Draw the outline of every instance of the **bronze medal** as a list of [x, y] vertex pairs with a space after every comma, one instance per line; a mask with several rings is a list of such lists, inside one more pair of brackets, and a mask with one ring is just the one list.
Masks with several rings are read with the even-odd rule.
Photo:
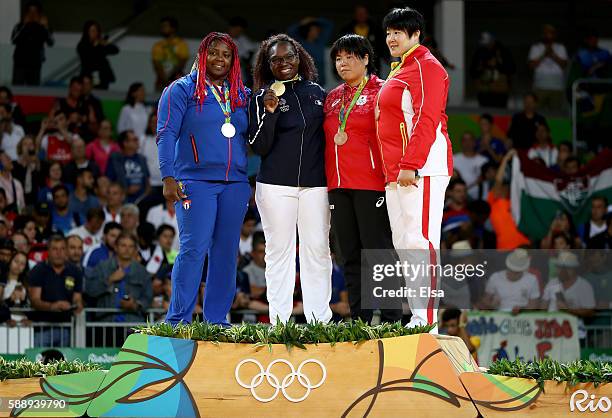
[[340, 131], [340, 130], [335, 134], [334, 139], [335, 144], [340, 145], [342, 145], [346, 143], [348, 139], [348, 136], [346, 132], [344, 131]]

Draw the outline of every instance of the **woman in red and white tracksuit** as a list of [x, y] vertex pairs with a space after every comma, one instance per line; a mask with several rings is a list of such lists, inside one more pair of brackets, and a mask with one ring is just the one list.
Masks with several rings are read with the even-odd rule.
[[[449, 85], [448, 75], [443, 67], [427, 48], [418, 43], [424, 28], [423, 16], [416, 10], [406, 8], [392, 10], [384, 19], [383, 26], [386, 30], [386, 41], [392, 56], [402, 59], [392, 70], [380, 91], [377, 103], [377, 131], [386, 184], [387, 204], [394, 245], [397, 250], [423, 250], [419, 251], [399, 251], [400, 259], [415, 264], [437, 264], [445, 192], [453, 169], [451, 144], [447, 131], [447, 117], [445, 110]], [[434, 273], [429, 276], [411, 277], [407, 284], [415, 289], [417, 296], [407, 298], [413, 315], [409, 325], [431, 324], [437, 322], [437, 299], [428, 296], [427, 288], [436, 289], [440, 287], [439, 279]], [[420, 298], [421, 288], [425, 289], [426, 295]]]
[[[373, 49], [369, 41], [362, 36], [351, 34], [337, 39], [330, 51], [330, 56], [343, 83], [328, 94], [324, 107], [325, 116], [324, 127], [326, 140], [325, 149], [325, 165], [331, 213], [331, 225], [335, 237], [336, 249], [342, 259], [352, 318], [370, 322], [372, 318], [372, 308], [380, 307], [362, 300], [361, 258], [363, 249], [393, 250], [384, 190], [385, 186], [377, 140], [374, 114], [376, 98], [383, 83], [373, 72], [375, 59]], [[386, 301], [385, 306], [396, 304], [398, 309], [384, 309], [381, 314], [383, 321], [395, 322], [401, 319], [401, 301]], [[389, 251], [392, 257], [391, 262], [395, 260], [395, 251]]]

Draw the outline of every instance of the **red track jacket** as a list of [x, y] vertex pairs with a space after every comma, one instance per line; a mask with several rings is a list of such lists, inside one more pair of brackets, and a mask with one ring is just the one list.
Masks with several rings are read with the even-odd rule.
[[384, 179], [376, 135], [376, 129], [374, 113], [377, 95], [383, 83], [377, 76], [371, 75], [359, 98], [349, 115], [345, 130], [349, 139], [344, 145], [337, 146], [333, 139], [338, 130], [339, 124], [338, 116], [342, 103], [343, 94], [347, 108], [357, 88], [353, 88], [344, 83], [331, 91], [327, 96], [324, 107], [325, 116], [324, 127], [326, 140], [325, 155], [325, 164], [328, 189], [340, 188], [384, 191]]
[[390, 74], [380, 91], [377, 103], [377, 134], [386, 182], [396, 182], [400, 169], [418, 170], [419, 176], [451, 176], [453, 171], [452, 149], [447, 130], [447, 116], [445, 112], [449, 85], [448, 73], [426, 47], [420, 45], [404, 54], [400, 63]]

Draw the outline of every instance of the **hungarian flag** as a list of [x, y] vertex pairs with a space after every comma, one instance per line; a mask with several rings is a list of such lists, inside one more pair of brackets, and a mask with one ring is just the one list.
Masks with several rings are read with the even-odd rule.
[[513, 216], [519, 229], [531, 239], [540, 240], [546, 235], [553, 220], [559, 211], [565, 211], [571, 214], [575, 226], [588, 222], [590, 215], [590, 201], [593, 196], [606, 196], [608, 201], [612, 201], [612, 149], [605, 149], [588, 163], [582, 167], [576, 175], [568, 176], [557, 172], [533, 160], [528, 159], [526, 153], [520, 153], [513, 158], [512, 167], [511, 194], [511, 204]]

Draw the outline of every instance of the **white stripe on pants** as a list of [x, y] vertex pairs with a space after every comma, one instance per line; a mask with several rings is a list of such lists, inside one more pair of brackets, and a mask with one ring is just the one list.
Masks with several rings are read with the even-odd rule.
[[274, 325], [278, 317], [283, 323], [288, 321], [292, 313], [296, 271], [295, 253], [296, 245], [296, 224], [299, 235], [300, 282], [303, 300], [304, 314], [309, 322], [315, 319], [322, 322], [327, 322], [333, 317], [329, 304], [331, 296], [331, 279], [332, 265], [329, 244], [330, 216], [327, 187], [297, 187], [273, 185], [258, 182], [256, 186], [256, 202], [261, 218], [266, 241], [266, 281], [270, 320]]
[[[401, 251], [400, 258], [411, 264], [436, 264], [440, 261], [438, 251], [440, 247], [441, 227], [444, 205], [445, 192], [450, 180], [450, 176], [435, 176], [431, 177], [422, 177], [418, 180], [417, 187], [413, 186], [404, 187], [398, 186], [394, 183], [387, 185], [386, 190], [387, 205], [392, 233], [393, 244], [396, 250], [420, 250], [416, 252]], [[431, 324], [437, 321], [437, 298], [418, 297], [420, 286], [429, 287], [436, 289], [440, 287], [440, 280], [434, 275], [430, 277], [424, 277], [411, 283], [407, 283], [408, 287], [416, 288], [417, 297], [408, 297], [408, 303], [413, 314], [409, 325]]]

